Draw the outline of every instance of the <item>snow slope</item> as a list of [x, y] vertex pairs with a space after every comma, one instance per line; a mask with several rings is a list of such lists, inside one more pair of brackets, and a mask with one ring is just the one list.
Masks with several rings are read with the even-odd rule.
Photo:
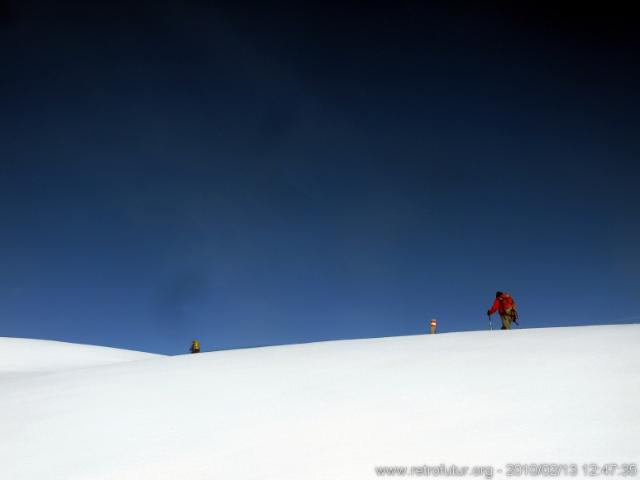
[[38, 372], [48, 372], [110, 364], [157, 357], [162, 356], [146, 353], [98, 346], [67, 343], [63, 342], [40, 340], [0, 337], [0, 379], [4, 376]]
[[374, 479], [376, 466], [481, 465], [503, 468], [510, 462], [630, 463], [640, 461], [640, 325], [625, 325], [460, 333], [317, 343], [157, 358], [33, 376], [0, 378], [0, 478], [13, 480], [242, 479]]

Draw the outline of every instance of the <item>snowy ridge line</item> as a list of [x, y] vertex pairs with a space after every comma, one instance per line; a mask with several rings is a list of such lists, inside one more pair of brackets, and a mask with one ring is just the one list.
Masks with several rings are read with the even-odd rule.
[[[376, 340], [400, 338], [422, 337], [429, 334], [427, 331], [422, 333], [418, 333], [402, 335], [395, 335], [372, 337], [341, 338], [335, 339], [313, 340], [296, 342], [294, 343], [279, 343], [255, 345], [233, 347], [208, 350], [201, 350], [200, 353], [212, 353], [229, 351], [246, 350], [275, 347], [289, 347], [306, 345], [342, 342]], [[458, 332], [443, 332], [439, 335], [445, 334], [475, 332], [477, 331], [462, 331]], [[184, 354], [176, 354], [180, 356]]]
[[[262, 348], [281, 347], [339, 342], [360, 341], [417, 337], [432, 336], [428, 331], [423, 332], [399, 335], [388, 335], [369, 337], [341, 338], [318, 340], [313, 340], [290, 343], [273, 343], [212, 349], [202, 350], [198, 353], [218, 353], [227, 351], [248, 350]], [[636, 322], [610, 324], [592, 325], [575, 324], [577, 325], [551, 326], [527, 327], [515, 325], [511, 328], [510, 332], [519, 331], [535, 331], [551, 329], [600, 328], [640, 324]], [[445, 335], [468, 334], [475, 333], [479, 334], [488, 333], [506, 334], [499, 327], [491, 330], [489, 328], [476, 330], [442, 331], [432, 335], [436, 337]], [[189, 352], [174, 354], [173, 356], [190, 355]]]
[[[355, 338], [336, 339], [314, 340], [291, 343], [282, 343], [264, 344], [223, 348], [208, 350], [201, 350], [200, 353], [211, 353], [242, 350], [249, 350], [262, 348], [295, 346], [302, 345], [319, 344], [333, 342], [342, 342], [364, 340], [374, 340], [388, 338], [395, 338], [415, 336], [419, 336], [422, 334], [415, 334], [413, 335], [383, 336], [377, 337]], [[183, 355], [182, 353], [177, 355]]]
[[163, 358], [163, 355], [108, 347], [47, 340], [6, 337], [0, 337], [0, 376], [13, 376], [21, 374], [38, 374], [90, 368], [101, 366], [151, 359]]
[[[277, 347], [282, 347], [302, 345], [319, 344], [336, 342], [362, 341], [401, 338], [405, 338], [429, 336], [429, 332], [425, 332], [397, 335], [386, 335], [370, 337], [338, 338], [333, 339], [315, 340], [303, 341], [291, 343], [274, 343], [255, 345], [222, 348], [207, 350], [201, 350], [200, 353], [209, 353], [240, 350], [247, 350], [260, 348]], [[487, 329], [485, 330], [448, 331], [440, 332], [436, 335], [443, 335], [463, 333], [484, 332], [484, 331], [488, 332], [491, 330]], [[540, 327], [543, 328], [552, 328], [550, 327]]]

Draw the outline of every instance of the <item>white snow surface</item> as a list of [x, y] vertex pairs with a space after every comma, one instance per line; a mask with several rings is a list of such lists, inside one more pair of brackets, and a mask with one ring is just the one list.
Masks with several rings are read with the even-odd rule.
[[54, 341], [0, 337], [0, 380], [9, 375], [49, 372], [79, 368], [83, 368], [157, 357], [161, 357], [161, 355], [98, 346], [77, 344]]
[[[507, 463], [577, 463], [581, 478], [583, 463], [639, 463], [640, 451], [640, 325], [621, 325], [456, 333], [314, 343], [166, 357], [112, 351], [117, 363], [90, 366], [100, 352], [64, 344], [38, 345], [25, 360], [27, 340], [3, 339], [0, 343], [0, 371], [24, 371], [0, 377], [0, 479], [59, 480], [374, 479], [376, 466], [492, 466], [495, 478], [504, 478]], [[34, 365], [59, 365], [57, 356], [75, 360], [61, 363], [72, 368], [33, 374]], [[80, 358], [79, 348], [86, 352], [86, 362]]]

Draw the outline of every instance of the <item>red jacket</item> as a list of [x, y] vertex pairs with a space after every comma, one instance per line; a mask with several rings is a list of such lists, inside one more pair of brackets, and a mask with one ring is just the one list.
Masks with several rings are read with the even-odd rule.
[[492, 306], [489, 311], [489, 314], [494, 314], [497, 310], [500, 314], [504, 314], [507, 308], [511, 308], [515, 309], [515, 303], [512, 297], [508, 293], [504, 293], [500, 297], [496, 298]]

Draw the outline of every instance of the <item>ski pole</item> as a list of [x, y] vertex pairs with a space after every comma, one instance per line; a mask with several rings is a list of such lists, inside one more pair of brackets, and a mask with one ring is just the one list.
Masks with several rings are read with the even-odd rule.
[[489, 316], [490, 329], [492, 332], [492, 319], [491, 315], [487, 315]]

